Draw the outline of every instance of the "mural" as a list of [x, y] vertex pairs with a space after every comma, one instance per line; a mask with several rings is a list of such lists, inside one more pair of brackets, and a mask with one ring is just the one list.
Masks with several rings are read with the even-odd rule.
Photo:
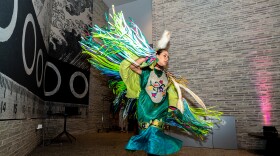
[[46, 50], [41, 32], [31, 0], [27, 1], [19, 0], [2, 0], [0, 7], [1, 12], [0, 17], [0, 51], [1, 49], [0, 58], [0, 81], [1, 79], [0, 88], [1, 104], [0, 119], [20, 119], [29, 117], [33, 119], [42, 115], [44, 100], [43, 102], [44, 96], [43, 90], [44, 74], [43, 67], [48, 57], [46, 54]]
[[37, 18], [38, 22], [40, 26], [41, 32], [42, 33], [45, 45], [45, 46], [48, 52], [49, 43], [49, 40], [51, 24], [52, 11], [52, 7], [53, 1], [51, 0], [32, 0], [32, 1]]
[[91, 25], [92, 21], [93, 12], [92, 8], [93, 6], [93, 0], [82, 0], [78, 1], [74, 0], [54, 0], [53, 5], [51, 25], [49, 54], [53, 57], [76, 66], [82, 69], [89, 70], [90, 64], [85, 60], [89, 57], [85, 55], [81, 55], [81, 49], [79, 43], [81, 31], [83, 31], [83, 27], [86, 25]]
[[[49, 29], [48, 22], [49, 13], [47, 13], [51, 5], [50, 1], [40, 0], [1, 0], [0, 5], [0, 52], [0, 95], [1, 99], [0, 104], [0, 119], [11, 119], [34, 118], [38, 117], [43, 114], [44, 105], [45, 101], [49, 101], [76, 104], [88, 105], [88, 88], [89, 72], [58, 60], [49, 56], [46, 47]], [[77, 37], [77, 32], [71, 30], [70, 34], [66, 33], [66, 39], [71, 39], [71, 34]], [[68, 5], [70, 10], [77, 10], [81, 11], [84, 9], [75, 9]]]
[[44, 75], [44, 79], [46, 80], [44, 84], [44, 90], [45, 100], [48, 101], [73, 104], [88, 104], [88, 91], [89, 83], [88, 85], [89, 77], [89, 72], [79, 69], [79, 68], [64, 62], [62, 62], [52, 57], [49, 57], [44, 69], [45, 74]]

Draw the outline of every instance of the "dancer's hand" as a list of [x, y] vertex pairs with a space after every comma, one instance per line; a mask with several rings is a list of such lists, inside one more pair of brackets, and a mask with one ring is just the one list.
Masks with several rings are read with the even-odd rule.
[[166, 72], [167, 76], [170, 77], [174, 77], [174, 74], [170, 73], [171, 72]]

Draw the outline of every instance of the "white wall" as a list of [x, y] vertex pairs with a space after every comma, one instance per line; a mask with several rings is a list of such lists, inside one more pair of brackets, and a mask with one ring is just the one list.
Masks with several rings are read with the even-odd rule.
[[[115, 11], [117, 12], [122, 11], [126, 20], [129, 20], [129, 17], [133, 19], [134, 21], [138, 26], [141, 30], [142, 32], [145, 36], [149, 44], [152, 44], [152, 1], [150, 0], [137, 0], [135, 1], [121, 5], [115, 6]], [[111, 5], [110, 7], [109, 12], [112, 13]]]

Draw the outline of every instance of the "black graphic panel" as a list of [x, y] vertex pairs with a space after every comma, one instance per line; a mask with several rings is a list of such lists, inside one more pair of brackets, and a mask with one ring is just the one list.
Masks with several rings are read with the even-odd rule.
[[[40, 108], [37, 103], [42, 103], [42, 100], [76, 104], [88, 104], [88, 78], [89, 72], [85, 72], [68, 64], [63, 63], [49, 57], [46, 50], [38, 21], [31, 0], [0, 0], [0, 72], [1, 76], [0, 95], [2, 102], [0, 115], [0, 119], [7, 119], [33, 117], [37, 117], [35, 113], [40, 114], [41, 110], [36, 108]], [[23, 105], [26, 103], [32, 103], [32, 106]], [[10, 99], [14, 99], [14, 102], [10, 103]], [[26, 113], [33, 115], [31, 116], [26, 116]], [[29, 94], [33, 93], [34, 97]]]
[[47, 59], [47, 55], [46, 50], [40, 30], [40, 27], [37, 20], [34, 10], [33, 5], [31, 0], [1, 0], [0, 3], [0, 35], [0, 51], [0, 72], [9, 77], [16, 82], [21, 85], [25, 87], [30, 91], [42, 98], [44, 97], [42, 83], [44, 82], [43, 75], [44, 73], [43, 68]]
[[44, 75], [44, 71], [43, 69], [48, 58], [38, 22], [31, 0], [1, 0], [0, 3], [0, 100], [0, 119], [14, 119], [37, 118], [43, 116], [44, 96], [43, 89]]
[[62, 62], [54, 58], [50, 57], [49, 58], [47, 64], [46, 62], [45, 71], [45, 78], [46, 80], [44, 86], [44, 93], [46, 97], [45, 100], [48, 101], [58, 102], [69, 103], [73, 103], [73, 101], [77, 104], [88, 104], [88, 92], [89, 82], [88, 84], [89, 77], [89, 73], [88, 71], [84, 71], [74, 66], [67, 63]]

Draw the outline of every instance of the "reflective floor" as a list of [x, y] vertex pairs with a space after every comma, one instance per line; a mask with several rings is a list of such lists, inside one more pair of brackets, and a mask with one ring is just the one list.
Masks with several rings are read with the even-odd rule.
[[[100, 133], [81, 134], [77, 135], [73, 134], [77, 140], [71, 144], [66, 136], [62, 136], [62, 138], [56, 142], [50, 143], [49, 141], [45, 141], [43, 147], [43, 144], [37, 147], [29, 156], [146, 156], [146, 153], [142, 151], [131, 152], [125, 151], [124, 147], [129, 139], [134, 133], [109, 132], [102, 132]], [[244, 150], [234, 150], [216, 149], [202, 148], [184, 147], [177, 153], [170, 156], [254, 156], [259, 154]]]

